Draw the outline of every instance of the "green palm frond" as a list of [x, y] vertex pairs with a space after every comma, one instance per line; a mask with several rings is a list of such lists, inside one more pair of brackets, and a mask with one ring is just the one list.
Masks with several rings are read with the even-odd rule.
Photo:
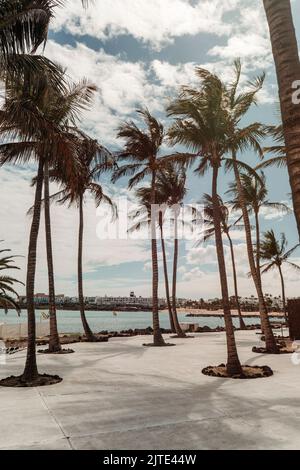
[[287, 158], [285, 157], [277, 156], [279, 157], [274, 157], [267, 160], [265, 160], [258, 165], [256, 166], [256, 170], [259, 170], [268, 168], [273, 167], [282, 168], [287, 166]]
[[132, 177], [129, 180], [128, 184], [128, 188], [131, 189], [135, 186], [137, 185], [144, 180], [146, 176], [150, 176], [151, 174], [151, 170], [148, 166], [141, 171], [137, 173]]
[[273, 230], [268, 230], [270, 231], [265, 232], [261, 245], [261, 258], [268, 261], [266, 264], [262, 266], [263, 270], [262, 273], [269, 272], [267, 271], [276, 266], [280, 267], [284, 263], [292, 267], [297, 270], [300, 270], [299, 266], [288, 260], [298, 248], [299, 248], [300, 244], [295, 245], [294, 247], [288, 250], [287, 249], [288, 242], [284, 233], [282, 233], [279, 240], [277, 239]]
[[[18, 297], [18, 294], [14, 288], [14, 286], [16, 283], [24, 285], [22, 282], [10, 276], [6, 275], [0, 275], [0, 305], [6, 309], [10, 306], [14, 307], [19, 312], [20, 310], [17, 302], [11, 297], [11, 293], [17, 297]], [[20, 269], [13, 264], [15, 260], [16, 256], [11, 256], [13, 255], [7, 256], [6, 252], [7, 253], [12, 250], [4, 249], [0, 251], [0, 271], [15, 269]]]
[[272, 262], [268, 264], [265, 264], [261, 265], [261, 273], [264, 274], [265, 274], [270, 271], [276, 267], [276, 265], [275, 261]]
[[10, 307], [14, 308], [17, 312], [18, 316], [20, 316], [21, 310], [21, 309], [17, 301], [10, 296], [6, 294], [0, 293], [0, 305], [3, 309], [4, 308], [6, 314], [8, 312], [8, 308]]

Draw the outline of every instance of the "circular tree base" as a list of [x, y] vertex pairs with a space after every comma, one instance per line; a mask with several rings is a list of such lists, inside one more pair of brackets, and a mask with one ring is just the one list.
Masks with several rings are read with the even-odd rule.
[[229, 378], [236, 379], [253, 379], [269, 377], [273, 375], [273, 372], [271, 368], [267, 366], [242, 366], [242, 373], [234, 375], [228, 375], [227, 369], [225, 364], [222, 364], [218, 366], [209, 366], [203, 369], [202, 372], [205, 376], [206, 375], [213, 377]]
[[45, 386], [54, 385], [60, 383], [63, 379], [56, 375], [40, 374], [33, 380], [29, 381], [24, 380], [23, 376], [11, 376], [4, 379], [0, 380], [0, 386], [9, 387], [30, 387]]
[[61, 355], [66, 354], [70, 354], [75, 352], [74, 350], [70, 349], [62, 349], [58, 351], [51, 351], [48, 349], [44, 349], [46, 350], [38, 350], [38, 353], [43, 354]]
[[144, 343], [143, 346], [146, 347], [168, 347], [175, 346], [175, 344], [169, 343], [156, 344], [154, 343]]
[[294, 350], [283, 347], [278, 346], [278, 352], [271, 352], [266, 349], [267, 348], [261, 347], [255, 347], [255, 345], [252, 349], [252, 352], [260, 354], [277, 354], [275, 355], [282, 354], [290, 354], [294, 352]]

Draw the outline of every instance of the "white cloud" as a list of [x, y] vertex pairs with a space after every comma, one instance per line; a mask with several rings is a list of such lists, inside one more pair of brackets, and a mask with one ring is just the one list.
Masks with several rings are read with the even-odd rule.
[[153, 47], [158, 49], [165, 45], [170, 43], [177, 37], [184, 35], [194, 35], [200, 33], [207, 33], [219, 36], [229, 34], [232, 28], [230, 24], [224, 20], [224, 15], [233, 10], [239, 4], [239, 0], [200, 0], [192, 2], [188, 0], [113, 0], [103, 0], [94, 3], [90, 8], [83, 12], [80, 0], [72, 0], [72, 7], [67, 4], [65, 8], [58, 9], [53, 26], [55, 30], [65, 30], [72, 34], [81, 35], [89, 35], [102, 40], [128, 33], [138, 40], [149, 44]]
[[[282, 220], [285, 216], [286, 218], [287, 214], [285, 210], [277, 209], [279, 208], [267, 207], [262, 207], [260, 211], [260, 215], [266, 220]], [[286, 205], [286, 206], [292, 210], [292, 205], [290, 201], [281, 201], [281, 203]]]
[[246, 35], [242, 34], [230, 37], [226, 45], [224, 46], [214, 46], [208, 53], [211, 57], [216, 57], [220, 59], [232, 61], [238, 57], [240, 57], [243, 61], [246, 60], [249, 66], [249, 62], [256, 68], [265, 67], [270, 64], [265, 62], [265, 59], [270, 59], [270, 42], [268, 38], [253, 32]]
[[49, 41], [46, 50], [47, 56], [63, 65], [67, 69], [67, 73], [74, 81], [78, 81], [84, 77], [97, 85], [99, 90], [96, 95], [94, 104], [91, 109], [83, 114], [84, 128], [107, 143], [115, 142], [116, 129], [122, 120], [127, 117], [135, 108], [146, 104], [154, 112], [162, 109], [161, 95], [164, 89], [150, 82], [147, 69], [142, 62], [135, 63], [123, 61], [118, 57], [107, 54], [102, 50], [95, 51], [78, 42], [75, 47], [57, 44], [53, 41]]
[[[21, 267], [21, 271], [17, 274], [20, 280], [25, 281], [27, 250], [31, 218], [25, 214], [33, 202], [34, 192], [30, 185], [30, 180], [35, 172], [29, 170], [25, 171], [19, 168], [3, 167], [0, 171], [1, 180], [0, 193], [1, 200], [0, 211], [0, 220], [6, 222], [1, 224], [0, 238], [5, 241], [0, 248], [11, 248], [14, 254], [24, 256], [17, 259], [17, 264]], [[85, 220], [84, 243], [84, 273], [93, 273], [102, 267], [119, 265], [129, 262], [145, 262], [149, 260], [150, 256], [147, 242], [140, 242], [132, 240], [99, 240], [96, 234], [97, 225], [99, 221], [96, 214], [96, 210], [92, 200], [87, 197], [84, 212]], [[54, 262], [57, 285], [57, 292], [76, 294], [78, 214], [77, 209], [53, 205], [51, 208]], [[47, 271], [43, 217], [42, 218], [38, 247], [36, 286], [36, 291], [47, 292]], [[102, 293], [101, 283], [87, 280], [85, 284], [87, 295]], [[97, 289], [92, 291], [94, 285], [98, 284]], [[19, 288], [20, 292], [24, 292], [24, 288]]]

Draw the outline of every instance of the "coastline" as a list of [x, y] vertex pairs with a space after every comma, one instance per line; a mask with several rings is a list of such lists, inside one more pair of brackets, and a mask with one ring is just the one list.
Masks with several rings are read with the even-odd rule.
[[[223, 309], [212, 310], [192, 308], [178, 308], [177, 311], [180, 314], [185, 314], [186, 317], [203, 318], [224, 318]], [[84, 307], [87, 312], [91, 311], [94, 312], [111, 312], [115, 311], [119, 313], [134, 313], [151, 312], [151, 308], [127, 307], [117, 307], [113, 308], [94, 306], [89, 305]], [[68, 305], [67, 306], [59, 305], [56, 306], [58, 310], [67, 311], [80, 311], [79, 305]], [[260, 315], [259, 311], [242, 311], [242, 317], [247, 318], [259, 317]], [[273, 311], [268, 313], [270, 318], [284, 318], [283, 312], [275, 312]], [[36, 305], [34, 310], [43, 311], [49, 309], [49, 305]], [[231, 315], [234, 319], [239, 317], [237, 310], [231, 308]], [[159, 310], [159, 314], [169, 314], [168, 309], [163, 309]], [[26, 305], [22, 305], [20, 309], [26, 311]], [[5, 309], [0, 307], [0, 311]], [[7, 310], [13, 310], [12, 308]]]
[[[201, 317], [224, 317], [223, 310], [219, 309], [220, 310], [215, 310], [184, 308], [177, 308], [177, 312], [181, 314], [186, 314], [187, 317], [196, 317], [194, 318]], [[260, 317], [259, 311], [243, 311], [241, 315], [245, 318]], [[283, 312], [269, 312], [269, 318], [284, 318]], [[231, 311], [231, 316], [235, 318], [239, 317], [237, 310], [233, 309]], [[168, 313], [167, 309], [160, 312]]]

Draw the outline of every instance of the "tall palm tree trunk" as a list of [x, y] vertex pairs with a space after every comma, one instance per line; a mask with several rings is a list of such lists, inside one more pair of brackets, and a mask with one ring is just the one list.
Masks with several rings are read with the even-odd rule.
[[300, 128], [300, 105], [293, 102], [293, 94], [296, 90], [292, 88], [293, 83], [300, 79], [300, 66], [298, 48], [296, 34], [293, 20], [290, 0], [263, 0], [269, 26], [272, 46], [278, 80], [281, 109], [287, 156], [287, 161], [293, 200], [294, 210], [298, 228], [299, 236], [300, 234]]
[[235, 257], [233, 243], [229, 233], [227, 232], [226, 234], [229, 242], [231, 255], [232, 266], [234, 283], [234, 287], [236, 303], [238, 312], [240, 327], [241, 330], [245, 330], [246, 326], [243, 318], [242, 315], [239, 299], [238, 291], [237, 274], [236, 270]]
[[174, 221], [174, 250], [173, 269], [172, 292], [172, 307], [173, 319], [177, 336], [183, 338], [187, 335], [183, 332], [178, 319], [177, 308], [177, 279], [178, 257], [179, 248], [178, 235], [178, 219], [177, 214], [175, 214]]
[[286, 305], [286, 301], [285, 286], [284, 279], [281, 266], [279, 264], [278, 266], [279, 272], [281, 281], [282, 295], [283, 306], [284, 314], [286, 322], [287, 323], [288, 323], [288, 319]]
[[156, 200], [156, 192], [155, 188], [156, 178], [156, 173], [153, 169], [152, 173], [151, 190], [151, 242], [152, 264], [152, 304], [153, 326], [153, 342], [154, 346], [164, 346], [165, 342], [162, 335], [160, 327], [158, 305], [158, 261], [157, 248], [156, 225], [156, 214], [153, 210]]
[[36, 360], [36, 330], [35, 311], [34, 298], [35, 280], [36, 266], [37, 244], [38, 235], [40, 223], [41, 205], [43, 182], [43, 170], [44, 162], [42, 158], [40, 158], [39, 162], [35, 194], [34, 208], [31, 227], [29, 242], [27, 266], [26, 295], [28, 323], [28, 331], [27, 354], [25, 368], [21, 378], [27, 382], [34, 381], [38, 376], [38, 372]]
[[258, 210], [255, 210], [255, 214], [256, 234], [256, 265], [258, 280], [262, 288], [261, 272], [260, 265], [260, 227]]
[[[267, 352], [272, 353], [280, 353], [276, 343], [269, 319], [261, 284], [257, 275], [257, 271], [255, 261], [252, 241], [251, 228], [249, 216], [245, 201], [239, 170], [236, 163], [234, 163], [234, 172], [237, 185], [240, 206], [242, 211], [245, 230], [248, 258], [250, 267], [251, 275], [253, 279], [258, 297], [260, 314], [263, 334], [265, 335], [266, 347]], [[236, 160], [236, 156], [233, 152], [233, 160]]]
[[96, 339], [91, 330], [87, 321], [85, 313], [85, 307], [83, 291], [83, 283], [82, 264], [83, 242], [84, 219], [83, 214], [83, 196], [81, 195], [79, 199], [79, 226], [78, 249], [78, 295], [80, 311], [81, 319], [87, 341], [94, 342]]
[[175, 327], [173, 319], [172, 309], [170, 297], [170, 291], [169, 284], [168, 271], [166, 255], [164, 236], [163, 229], [163, 225], [162, 214], [160, 211], [159, 216], [159, 223], [161, 239], [161, 243], [163, 258], [163, 266], [165, 282], [166, 297], [169, 316], [170, 326], [172, 333], [176, 333]]
[[49, 296], [50, 331], [49, 348], [49, 352], [55, 353], [61, 351], [61, 346], [58, 332], [56, 310], [55, 287], [54, 280], [53, 257], [52, 245], [51, 226], [50, 206], [49, 191], [49, 163], [47, 159], [46, 159], [44, 167], [44, 204], [45, 224], [46, 246], [47, 258], [48, 274]]
[[237, 374], [241, 374], [242, 370], [237, 351], [229, 301], [227, 278], [225, 263], [223, 242], [222, 238], [221, 219], [217, 187], [219, 167], [216, 163], [213, 167], [212, 190], [213, 212], [214, 216], [215, 236], [217, 254], [219, 269], [221, 287], [223, 304], [224, 317], [226, 330], [227, 348], [227, 371], [230, 376]]

